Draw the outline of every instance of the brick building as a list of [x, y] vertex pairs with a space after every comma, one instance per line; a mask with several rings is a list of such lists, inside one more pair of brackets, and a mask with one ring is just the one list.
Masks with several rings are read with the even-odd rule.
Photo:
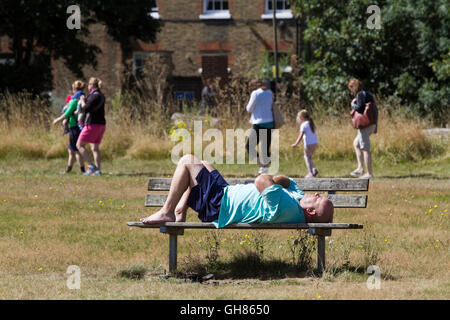
[[[155, 43], [145, 43], [134, 40], [132, 56], [126, 58], [132, 61], [135, 73], [142, 69], [145, 59], [155, 54], [162, 55], [172, 63], [170, 80], [174, 96], [186, 99], [199, 98], [203, 79], [211, 77], [220, 77], [225, 80], [230, 73], [247, 73], [252, 66], [260, 65], [265, 54], [269, 56], [274, 49], [272, 0], [156, 0], [154, 9], [150, 14], [161, 22], [161, 30]], [[86, 67], [85, 76], [96, 75], [105, 81], [107, 94], [113, 94], [120, 86], [123, 67], [120, 46], [107, 35], [104, 26], [99, 25], [94, 27], [89, 40], [96, 43], [104, 52], [98, 58], [97, 72]], [[281, 57], [299, 52], [299, 31], [296, 19], [290, 9], [288, 0], [276, 0], [278, 24], [278, 48]], [[55, 61], [53, 65], [55, 81], [55, 95], [65, 95], [61, 88], [74, 79], [61, 62]]]

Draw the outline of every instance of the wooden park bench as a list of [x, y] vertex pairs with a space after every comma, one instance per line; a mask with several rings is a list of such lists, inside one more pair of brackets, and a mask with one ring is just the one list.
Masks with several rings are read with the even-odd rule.
[[[300, 189], [306, 192], [324, 192], [324, 195], [331, 200], [335, 208], [366, 208], [367, 204], [367, 195], [350, 193], [348, 192], [368, 191], [369, 183], [369, 179], [327, 178], [322, 179], [294, 179]], [[363, 225], [344, 223], [320, 223], [298, 224], [256, 224], [238, 223], [226, 226], [224, 229], [274, 229], [278, 230], [283, 229], [307, 229], [310, 234], [317, 236], [317, 272], [322, 273], [325, 267], [325, 237], [331, 235], [331, 230], [336, 229], [362, 229]], [[128, 226], [144, 228], [159, 228], [161, 233], [169, 234], [169, 272], [174, 272], [177, 268], [177, 237], [183, 235], [185, 229], [216, 229], [212, 223], [190, 222], [178, 223], [174, 222], [151, 225], [144, 224], [140, 222], [128, 222]], [[148, 189], [151, 193], [146, 196], [145, 207], [162, 207], [167, 197], [167, 193], [170, 187], [171, 178], [149, 178]], [[230, 178], [226, 178], [229, 185], [253, 183], [255, 179]]]

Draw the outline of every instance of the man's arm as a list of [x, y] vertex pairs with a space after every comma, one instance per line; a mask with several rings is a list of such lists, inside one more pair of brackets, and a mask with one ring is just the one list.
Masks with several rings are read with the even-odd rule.
[[290, 186], [290, 182], [289, 177], [282, 175], [278, 175], [273, 178], [274, 184], [280, 185], [284, 188], [288, 188]]
[[255, 185], [259, 192], [261, 193], [268, 187], [272, 185], [280, 185], [284, 188], [288, 188], [290, 185], [290, 181], [288, 177], [286, 176], [281, 175], [273, 177], [270, 175], [264, 174], [259, 175], [255, 180]]

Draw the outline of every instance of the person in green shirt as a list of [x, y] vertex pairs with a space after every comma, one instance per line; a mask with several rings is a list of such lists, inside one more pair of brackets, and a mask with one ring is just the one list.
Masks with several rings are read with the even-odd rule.
[[68, 152], [69, 154], [68, 165], [66, 169], [63, 173], [69, 173], [72, 169], [74, 163], [76, 159], [80, 167], [80, 172], [85, 172], [84, 161], [76, 145], [77, 145], [78, 138], [81, 132], [81, 129], [78, 123], [78, 117], [76, 113], [80, 98], [84, 95], [83, 91], [85, 84], [81, 81], [75, 81], [72, 86], [72, 89], [74, 94], [69, 102], [67, 107], [62, 115], [54, 120], [53, 123], [55, 125], [60, 122], [66, 120], [68, 124], [69, 134], [69, 139]]
[[181, 158], [174, 173], [167, 200], [161, 210], [150, 216], [139, 220], [144, 224], [156, 224], [164, 222], [184, 222], [189, 207], [198, 213], [199, 219], [203, 222], [211, 222], [218, 228], [222, 228], [232, 223], [331, 223], [333, 218], [334, 207], [331, 201], [327, 198], [318, 194], [306, 194], [298, 187], [293, 179], [283, 175], [275, 176], [264, 174], [258, 176], [252, 184], [241, 184], [230, 186], [213, 166], [205, 161], [201, 161], [191, 154]]

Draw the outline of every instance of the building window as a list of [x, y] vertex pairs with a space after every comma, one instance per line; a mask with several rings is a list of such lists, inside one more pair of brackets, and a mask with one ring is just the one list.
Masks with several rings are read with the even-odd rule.
[[[275, 0], [276, 12], [276, 17], [279, 19], [292, 19], [293, 17], [292, 10], [291, 12], [290, 0]], [[273, 1], [271, 0], [265, 0], [265, 12], [262, 16], [262, 19], [272, 19], [273, 17]]]
[[160, 19], [160, 17], [158, 5], [158, 1], [156, 0], [152, 0], [152, 5], [151, 12], [148, 14], [151, 15], [153, 19]]
[[227, 11], [229, 10], [228, 5], [228, 0], [205, 0], [204, 3], [205, 7], [205, 11], [222, 11], [226, 10]]
[[134, 52], [133, 55], [133, 74], [138, 77], [142, 76], [142, 73], [145, 66], [146, 59], [148, 58], [149, 54], [148, 52]]
[[199, 18], [202, 19], [231, 19], [231, 15], [229, 9], [229, 1], [227, 0], [203, 0], [203, 14], [201, 14]]

